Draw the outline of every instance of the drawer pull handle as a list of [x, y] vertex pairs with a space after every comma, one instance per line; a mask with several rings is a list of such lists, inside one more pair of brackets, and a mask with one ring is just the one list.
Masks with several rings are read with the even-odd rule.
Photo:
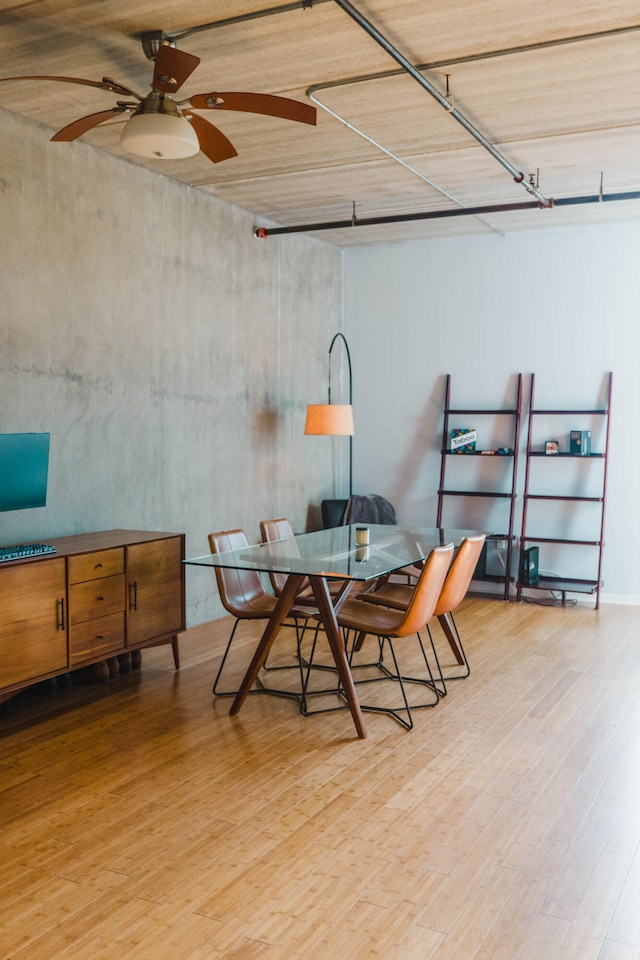
[[103, 567], [103, 563], [101, 562], [100, 562], [95, 565], [95, 569], [99, 569]]
[[137, 581], [132, 581], [129, 588], [130, 594], [130, 610], [137, 610]]
[[57, 620], [57, 629], [61, 630], [65, 630], [65, 615], [64, 598], [60, 598], [57, 602], [58, 613]]
[[96, 599], [97, 601], [101, 602], [105, 599], [101, 596], [98, 596]]
[[104, 639], [103, 635], [96, 635], [95, 639], [98, 640], [102, 640]]

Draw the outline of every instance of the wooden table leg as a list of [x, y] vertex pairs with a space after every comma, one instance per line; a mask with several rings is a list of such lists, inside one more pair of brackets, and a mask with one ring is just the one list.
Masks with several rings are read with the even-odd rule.
[[357, 696], [335, 612], [325, 579], [321, 577], [311, 576], [309, 578], [331, 650], [358, 736], [363, 739], [367, 737], [363, 716]]
[[288, 578], [278, 601], [264, 631], [260, 641], [230, 709], [230, 715], [237, 715], [267, 657], [282, 624], [289, 612], [305, 578], [301, 575], [291, 574]]
[[438, 615], [438, 620], [447, 639], [458, 664], [462, 666], [465, 662], [464, 657], [460, 648], [458, 640], [446, 614]]

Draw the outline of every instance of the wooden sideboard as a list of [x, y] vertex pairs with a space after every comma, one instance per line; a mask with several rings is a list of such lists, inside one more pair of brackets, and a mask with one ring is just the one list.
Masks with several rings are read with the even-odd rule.
[[19, 690], [37, 682], [144, 647], [171, 643], [176, 670], [179, 666], [178, 634], [185, 630], [185, 534], [124, 530], [111, 530], [46, 540], [55, 547], [56, 553], [0, 563], [0, 703]]

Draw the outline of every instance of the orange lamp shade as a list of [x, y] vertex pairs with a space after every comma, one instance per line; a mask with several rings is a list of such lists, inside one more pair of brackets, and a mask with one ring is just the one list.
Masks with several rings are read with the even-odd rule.
[[353, 410], [351, 405], [333, 404], [312, 404], [307, 407], [305, 430], [305, 435], [353, 436], [354, 432]]

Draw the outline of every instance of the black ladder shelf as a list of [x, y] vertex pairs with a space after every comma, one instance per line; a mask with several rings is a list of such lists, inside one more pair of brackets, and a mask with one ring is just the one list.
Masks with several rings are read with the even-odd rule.
[[[602, 562], [604, 543], [604, 532], [612, 382], [612, 373], [605, 374], [605, 406], [592, 409], [536, 409], [534, 400], [535, 374], [531, 374], [531, 388], [521, 535], [521, 551], [528, 544], [550, 544], [592, 548], [596, 550], [597, 561], [593, 566], [595, 574], [592, 578], [578, 578], [547, 574], [540, 575], [534, 582], [526, 582], [520, 563], [516, 599], [521, 600], [523, 590], [543, 590], [561, 593], [563, 603], [567, 593], [582, 593], [595, 595], [595, 609], [599, 608], [602, 579]], [[529, 530], [532, 525], [530, 505], [538, 501], [553, 501], [562, 503], [566, 506], [591, 503], [598, 505], [592, 527], [596, 535], [592, 538], [575, 539], [570, 537], [536, 536]], [[601, 465], [601, 476], [594, 478], [595, 486], [591, 489], [596, 495], [588, 496], [576, 493], [557, 495], [549, 491], [532, 492], [532, 486], [539, 489], [532, 481], [531, 461], [535, 458], [544, 458], [547, 462], [570, 459], [591, 464], [598, 461]], [[604, 440], [601, 452], [577, 453], [563, 451], [551, 454], [540, 448], [540, 440], [534, 437], [535, 427], [544, 418], [564, 417], [563, 424], [572, 426], [570, 418], [600, 422], [605, 428], [600, 433]], [[556, 490], [558, 481], [556, 474]]]
[[[444, 409], [444, 419], [436, 527], [442, 527], [446, 501], [450, 498], [484, 498], [488, 500], [508, 500], [508, 517], [504, 532], [491, 532], [487, 539], [506, 543], [504, 573], [495, 575], [480, 574], [477, 567], [475, 579], [504, 585], [502, 598], [509, 601], [511, 576], [511, 562], [514, 539], [514, 525], [517, 472], [517, 462], [522, 404], [522, 374], [517, 375], [514, 407], [505, 408], [456, 408], [451, 406], [451, 375], [447, 374]], [[486, 424], [491, 417], [495, 425], [499, 418], [511, 418], [507, 428], [503, 427], [504, 434], [509, 436], [508, 444], [501, 449], [508, 449], [509, 453], [487, 455], [480, 450], [463, 453], [456, 453], [450, 449], [450, 432], [453, 420], [466, 417], [483, 418]], [[451, 456], [459, 460], [470, 457], [481, 457], [483, 462], [492, 462], [492, 489], [473, 489], [466, 485], [464, 489], [451, 489], [446, 485], [447, 466], [451, 464]]]

